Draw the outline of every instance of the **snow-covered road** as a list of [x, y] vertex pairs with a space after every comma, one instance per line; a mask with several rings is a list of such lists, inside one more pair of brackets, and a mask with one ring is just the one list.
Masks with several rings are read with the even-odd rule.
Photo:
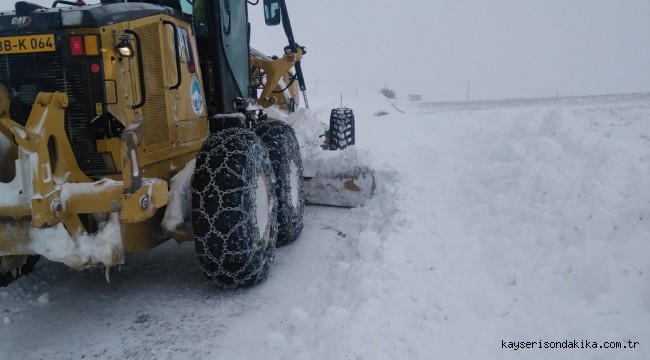
[[[192, 244], [167, 244], [151, 252], [130, 257], [120, 271], [112, 271], [109, 285], [98, 271], [80, 273], [50, 262], [42, 262], [34, 273], [0, 290], [0, 307], [5, 324], [0, 324], [0, 354], [7, 359], [129, 358], [288, 359], [642, 359], [650, 352], [650, 190], [650, 95], [574, 101], [467, 105], [460, 104], [414, 106], [388, 103], [374, 93], [349, 104], [356, 110], [358, 152], [378, 170], [378, 195], [363, 207], [351, 210], [308, 206], [304, 233], [296, 243], [280, 249], [269, 280], [254, 289], [232, 292], [215, 290], [206, 284], [194, 257]], [[638, 342], [635, 349], [502, 349], [502, 342], [536, 342], [554, 347], [565, 341], [594, 342]], [[314, 112], [322, 121], [336, 102], [314, 101]], [[391, 113], [385, 117], [374, 116], [380, 109]]]
[[249, 358], [241, 354], [262, 349], [275, 343], [280, 334], [272, 332], [296, 306], [324, 301], [321, 296], [328, 291], [314, 286], [314, 280], [323, 278], [338, 255], [337, 248], [347, 248], [345, 228], [349, 226], [349, 210], [331, 208], [307, 207], [302, 241], [278, 250], [273, 273], [265, 283], [253, 289], [232, 292], [216, 290], [204, 277], [195, 258], [193, 244], [187, 243], [180, 246], [171, 241], [150, 252], [127, 257], [127, 263], [120, 271], [112, 270], [109, 285], [99, 271], [78, 272], [56, 263], [48, 262], [40, 263], [36, 272], [15, 282], [0, 292], [3, 314], [11, 323], [0, 326], [0, 347], [3, 359], [40, 359], [104, 358], [162, 359], [166, 358], [197, 359], [211, 355], [217, 359], [229, 353], [229, 358]]

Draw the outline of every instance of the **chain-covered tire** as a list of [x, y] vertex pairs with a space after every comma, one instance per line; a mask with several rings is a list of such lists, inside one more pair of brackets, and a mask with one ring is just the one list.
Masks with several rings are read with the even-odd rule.
[[341, 150], [351, 145], [355, 145], [355, 122], [353, 110], [348, 108], [335, 108], [337, 109], [332, 109], [330, 117], [329, 139], [330, 145], [330, 150]]
[[14, 272], [16, 276], [9, 271], [3, 273], [0, 267], [0, 287], [4, 287], [7, 286], [16, 279], [21, 276], [29, 274], [34, 268], [36, 264], [39, 260], [41, 256], [35, 255], [29, 255], [24, 265], [21, 266], [18, 270]]
[[305, 202], [303, 184], [303, 167], [299, 144], [293, 128], [283, 121], [265, 121], [259, 123], [255, 128], [256, 134], [260, 137], [267, 147], [276, 179], [275, 191], [278, 201], [278, 236], [277, 245], [282, 246], [294, 242], [299, 236], [303, 228], [303, 219]]
[[253, 286], [266, 279], [271, 265], [274, 260], [277, 235], [277, 201], [274, 190], [275, 179], [268, 153], [264, 144], [251, 130], [239, 128], [231, 128], [210, 135], [197, 154], [195, 170], [191, 181], [192, 193], [192, 221], [197, 256], [203, 272], [216, 286], [224, 288], [237, 288]]

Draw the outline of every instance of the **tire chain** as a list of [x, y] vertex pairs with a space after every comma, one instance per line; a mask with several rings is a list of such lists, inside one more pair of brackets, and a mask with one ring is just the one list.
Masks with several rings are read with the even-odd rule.
[[[277, 245], [283, 246], [294, 242], [302, 232], [305, 201], [303, 183], [303, 167], [299, 144], [292, 126], [280, 121], [266, 121], [258, 124], [255, 128], [255, 132], [267, 146], [276, 179], [275, 193], [278, 199], [278, 217], [279, 231]], [[295, 163], [298, 173], [298, 204], [296, 208], [293, 204], [291, 181], [291, 162]]]
[[196, 251], [202, 270], [217, 286], [225, 288], [236, 288], [253, 286], [266, 278], [274, 258], [278, 225], [276, 220], [277, 212], [277, 201], [270, 190], [272, 203], [270, 218], [265, 233], [268, 238], [266, 242], [261, 239], [257, 228], [255, 195], [258, 173], [264, 174], [268, 180], [269, 189], [273, 189], [275, 181], [270, 161], [264, 143], [251, 131], [246, 129], [232, 128], [210, 135], [197, 155], [196, 167], [192, 181], [192, 222], [194, 227]]

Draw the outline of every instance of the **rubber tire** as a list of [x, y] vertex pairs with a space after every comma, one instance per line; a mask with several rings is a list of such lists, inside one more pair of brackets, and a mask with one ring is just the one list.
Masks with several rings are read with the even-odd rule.
[[[303, 167], [299, 144], [294, 131], [292, 127], [283, 121], [262, 121], [255, 127], [255, 131], [265, 144], [268, 150], [276, 180], [275, 192], [278, 200], [278, 233], [277, 246], [283, 246], [294, 242], [302, 232], [305, 202], [303, 183]], [[297, 176], [297, 206], [293, 203], [291, 180], [291, 162], [296, 164]]]
[[[274, 259], [277, 235], [277, 200], [273, 191], [275, 180], [267, 150], [263, 143], [251, 130], [239, 128], [231, 128], [209, 135], [196, 157], [196, 167], [191, 181], [192, 195], [192, 222], [197, 256], [203, 272], [217, 286], [223, 288], [240, 288], [253, 286], [266, 279]], [[267, 180], [268, 195], [271, 203], [269, 219], [264, 235], [260, 237], [256, 217], [256, 191], [258, 174], [263, 174]]]
[[3, 274], [0, 274], [0, 287], [5, 287], [7, 286], [16, 279], [22, 276], [29, 274], [34, 268], [37, 262], [39, 261], [40, 257], [39, 255], [29, 255], [27, 261], [20, 269], [19, 273], [14, 277], [11, 272], [7, 272]]
[[329, 134], [330, 140], [330, 150], [341, 150], [351, 145], [355, 145], [355, 122], [353, 110], [348, 108], [337, 108], [331, 110]]

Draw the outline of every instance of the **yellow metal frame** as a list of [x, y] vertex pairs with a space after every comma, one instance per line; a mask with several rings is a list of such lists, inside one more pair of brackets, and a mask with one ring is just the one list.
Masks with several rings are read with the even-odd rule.
[[257, 101], [263, 107], [277, 106], [286, 111], [290, 111], [288, 99], [293, 99], [296, 109], [299, 104], [299, 89], [298, 82], [294, 81], [285, 91], [287, 93], [281, 92], [291, 80], [292, 70], [296, 62], [301, 60], [303, 55], [302, 49], [298, 48], [297, 52], [293, 53], [290, 49], [286, 49], [284, 55], [278, 59], [273, 59], [256, 51], [252, 50], [250, 54], [251, 72], [251, 85], [256, 86], [264, 85]]
[[[11, 200], [0, 205], [0, 218], [9, 218], [14, 220], [0, 223], [0, 255], [25, 255], [24, 251], [30, 251], [29, 228], [42, 229], [62, 223], [71, 236], [87, 232], [79, 216], [83, 214], [119, 213], [119, 221], [126, 224], [144, 222], [151, 218], [168, 203], [168, 183], [161, 179], [145, 179], [135, 183], [133, 174], [140, 174], [142, 170], [137, 163], [137, 156], [133, 157], [130, 152], [123, 152], [124, 178], [130, 181], [104, 179], [95, 182], [82, 173], [77, 164], [64, 129], [64, 110], [68, 104], [68, 96], [63, 93], [39, 93], [27, 122], [24, 127], [9, 119], [0, 119], [0, 124], [11, 132], [18, 146], [18, 158], [16, 162], [16, 176], [11, 183], [0, 183], [0, 190]], [[123, 136], [123, 148], [131, 148], [127, 142], [128, 136]]]

